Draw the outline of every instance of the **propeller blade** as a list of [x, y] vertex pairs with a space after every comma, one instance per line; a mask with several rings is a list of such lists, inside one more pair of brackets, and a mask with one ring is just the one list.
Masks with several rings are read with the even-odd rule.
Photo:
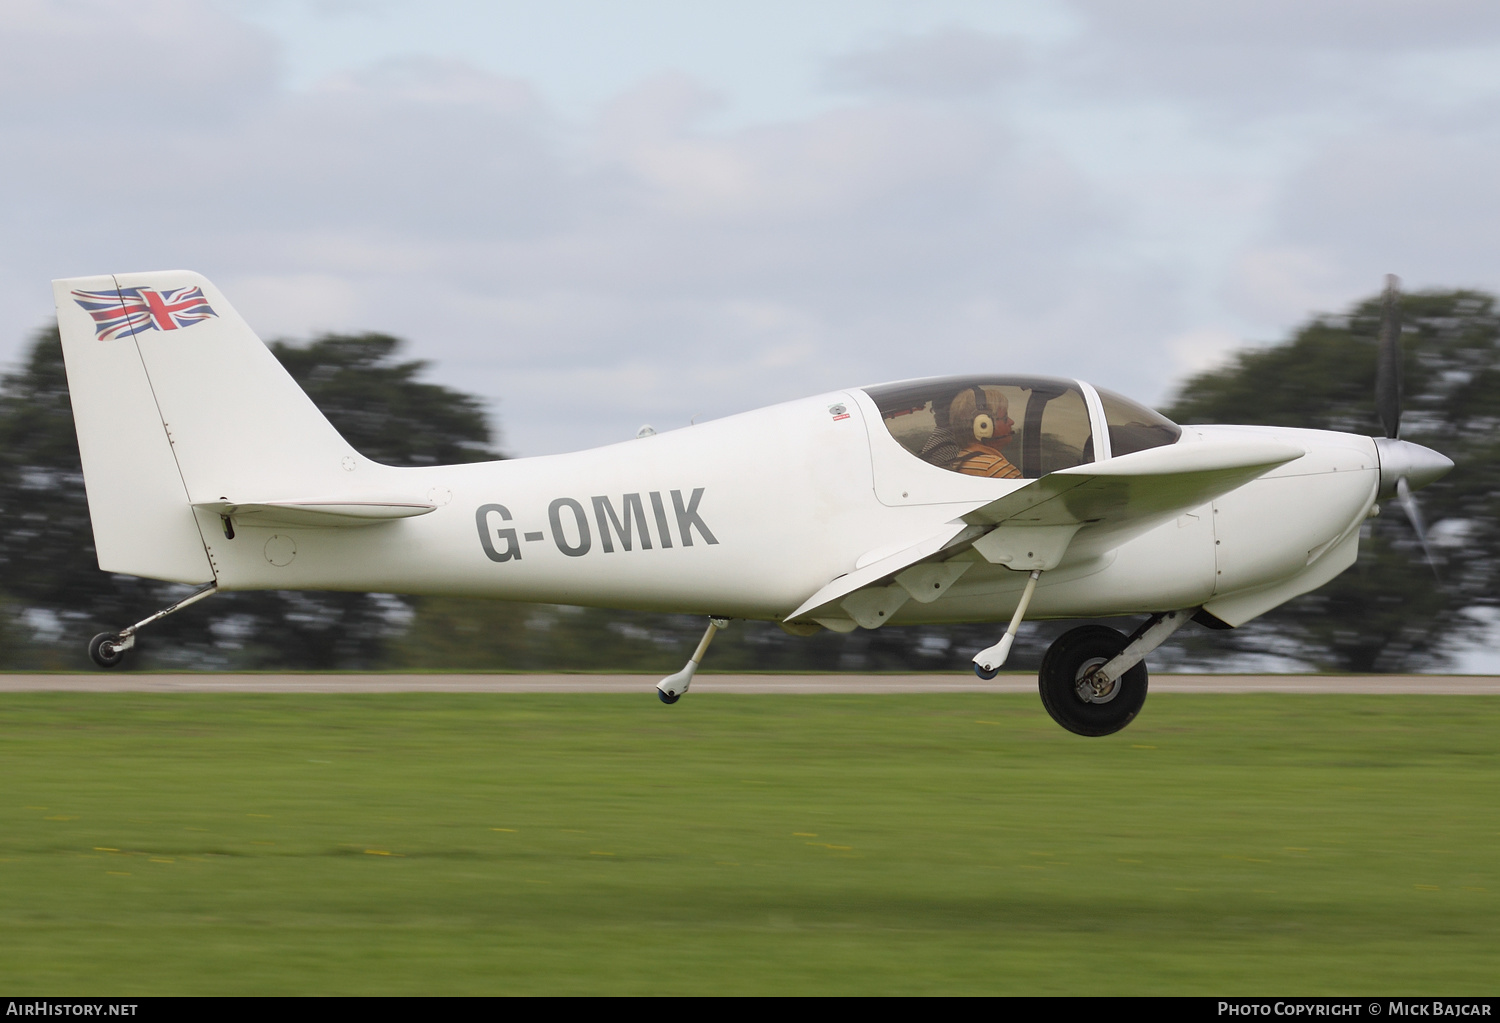
[[1403, 399], [1401, 332], [1401, 314], [1399, 302], [1400, 280], [1394, 275], [1387, 275], [1382, 304], [1382, 314], [1378, 338], [1376, 389], [1376, 408], [1388, 438], [1398, 438]]
[[1427, 538], [1425, 524], [1417, 502], [1408, 485], [1406, 478], [1402, 477], [1397, 483], [1397, 499], [1411, 524], [1422, 546], [1428, 563], [1437, 579], [1438, 577], [1437, 565]]

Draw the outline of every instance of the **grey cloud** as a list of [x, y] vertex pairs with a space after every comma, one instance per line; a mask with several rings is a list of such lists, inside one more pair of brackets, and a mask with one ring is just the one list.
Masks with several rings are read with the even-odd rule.
[[1293, 320], [1311, 308], [1334, 311], [1355, 297], [1375, 291], [1383, 273], [1398, 272], [1410, 286], [1472, 286], [1493, 290], [1500, 286], [1500, 203], [1496, 203], [1494, 182], [1500, 178], [1500, 110], [1486, 118], [1461, 125], [1387, 123], [1332, 141], [1319, 149], [1296, 173], [1289, 175], [1261, 243], [1245, 251], [1228, 295], [1241, 309], [1267, 319]]
[[703, 119], [723, 108], [725, 100], [722, 95], [689, 76], [679, 73], [665, 73], [651, 77], [616, 97], [602, 109], [595, 128], [595, 145], [601, 150], [619, 152], [635, 149], [693, 131]]
[[[1229, 118], [1228, 128], [1270, 117], [1322, 120], [1330, 126], [1380, 117], [1386, 108], [1419, 107], [1434, 102], [1421, 62], [1444, 58], [1491, 67], [1500, 52], [1500, 7], [1480, 0], [1270, 0], [1260, 3], [1196, 3], [1191, 0], [1148, 0], [1127, 4], [1098, 0], [1070, 0], [1084, 22], [1080, 33], [1056, 55], [1056, 76], [1078, 95], [1109, 103], [1130, 99], [1166, 99], [1203, 120]], [[1488, 91], [1482, 82], [1436, 89], [1446, 102], [1465, 92]]]
[[[509, 442], [528, 454], [629, 437], [642, 420], [662, 427], [855, 382], [978, 368], [1081, 373], [1149, 398], [1170, 366], [1149, 341], [1173, 327], [1174, 298], [1155, 268], [1123, 265], [1110, 255], [1123, 230], [1117, 214], [1069, 160], [982, 106], [869, 99], [810, 118], [717, 133], [701, 127], [716, 96], [683, 77], [647, 81], [585, 128], [564, 125], [522, 84], [451, 61], [396, 60], [298, 92], [265, 88], [257, 71], [217, 79], [240, 105], [236, 117], [156, 119], [80, 131], [70, 123], [0, 120], [13, 144], [0, 154], [0, 225], [14, 244], [0, 256], [0, 311], [10, 346], [44, 318], [47, 277], [184, 265], [210, 274], [266, 336], [323, 329], [382, 329], [412, 337], [415, 354], [435, 360], [440, 378], [498, 400]], [[258, 36], [247, 33], [226, 66], [261, 67]], [[145, 154], [100, 165], [98, 151]], [[119, 22], [121, 45], [134, 45], [129, 21]]]
[[1199, 0], [1068, 0], [1069, 5], [1087, 18], [1092, 32], [1162, 50], [1185, 46], [1308, 48], [1348, 51], [1377, 50], [1385, 51], [1473, 45], [1481, 41], [1500, 42], [1500, 8], [1486, 0], [1257, 0], [1253, 2], [1204, 3]]
[[1338, 244], [1347, 251], [1376, 253], [1388, 259], [1399, 259], [1403, 252], [1422, 253], [1425, 259], [1442, 259], [1450, 273], [1483, 266], [1488, 277], [1499, 272], [1500, 203], [1496, 200], [1496, 181], [1500, 179], [1500, 118], [1459, 131], [1388, 125], [1331, 144], [1288, 182], [1280, 218], [1294, 240]]
[[[195, 118], [129, 119], [80, 131], [57, 125], [16, 126], [11, 135], [29, 144], [13, 147], [3, 165], [9, 179], [40, 197], [88, 195], [95, 206], [91, 229], [125, 235], [148, 232], [157, 237], [241, 232], [354, 230], [456, 236], [534, 231], [561, 215], [559, 154], [547, 120], [527, 88], [448, 63], [425, 59], [393, 62], [303, 93], [266, 95], [234, 122]], [[129, 153], [129, 158], [100, 163], [99, 152]]]
[[913, 37], [896, 38], [878, 47], [840, 55], [830, 61], [825, 72], [825, 84], [834, 90], [871, 93], [930, 99], [950, 99], [985, 95], [1020, 76], [1027, 64], [1024, 47], [1015, 40], [977, 31], [956, 28]]
[[268, 36], [210, 5], [187, 0], [79, 0], [67, 4], [41, 0], [8, 0], [0, 26], [0, 110], [11, 119], [46, 120], [63, 117], [71, 123], [109, 121], [140, 126], [217, 113], [271, 87], [275, 72], [274, 44]]

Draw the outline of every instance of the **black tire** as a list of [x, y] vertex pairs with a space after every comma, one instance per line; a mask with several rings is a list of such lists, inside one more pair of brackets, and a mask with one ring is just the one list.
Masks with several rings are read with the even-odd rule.
[[1087, 700], [1079, 692], [1081, 680], [1089, 668], [1103, 663], [1123, 650], [1128, 641], [1126, 636], [1111, 628], [1099, 625], [1087, 625], [1069, 631], [1055, 641], [1044, 657], [1039, 674], [1039, 690], [1044, 707], [1058, 724], [1076, 734], [1093, 737], [1108, 735], [1123, 729], [1136, 717], [1145, 701], [1148, 688], [1148, 673], [1144, 661], [1128, 670], [1111, 691], [1102, 698]]
[[90, 642], [88, 649], [89, 655], [96, 665], [102, 668], [109, 669], [118, 667], [125, 657], [125, 651], [117, 647], [118, 634], [105, 632], [95, 635]]

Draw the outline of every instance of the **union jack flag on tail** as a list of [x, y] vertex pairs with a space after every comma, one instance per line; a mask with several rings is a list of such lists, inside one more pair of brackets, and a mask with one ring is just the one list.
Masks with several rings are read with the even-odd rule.
[[110, 340], [148, 330], [173, 330], [186, 327], [216, 316], [198, 286], [160, 291], [145, 287], [134, 287], [102, 291], [73, 290], [72, 294], [77, 302], [95, 321], [96, 336], [100, 340]]

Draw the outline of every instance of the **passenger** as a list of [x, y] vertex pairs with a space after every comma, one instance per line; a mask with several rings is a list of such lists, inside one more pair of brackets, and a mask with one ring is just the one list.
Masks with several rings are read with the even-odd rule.
[[952, 400], [949, 411], [949, 426], [959, 450], [945, 467], [964, 474], [993, 478], [1021, 478], [1021, 473], [1000, 451], [1012, 441], [1014, 423], [1008, 416], [1008, 399], [998, 387], [976, 387], [963, 390]]
[[931, 464], [943, 468], [948, 468], [951, 462], [958, 457], [960, 449], [954, 438], [952, 431], [944, 424], [938, 427], [931, 433], [921, 449], [920, 457]]

